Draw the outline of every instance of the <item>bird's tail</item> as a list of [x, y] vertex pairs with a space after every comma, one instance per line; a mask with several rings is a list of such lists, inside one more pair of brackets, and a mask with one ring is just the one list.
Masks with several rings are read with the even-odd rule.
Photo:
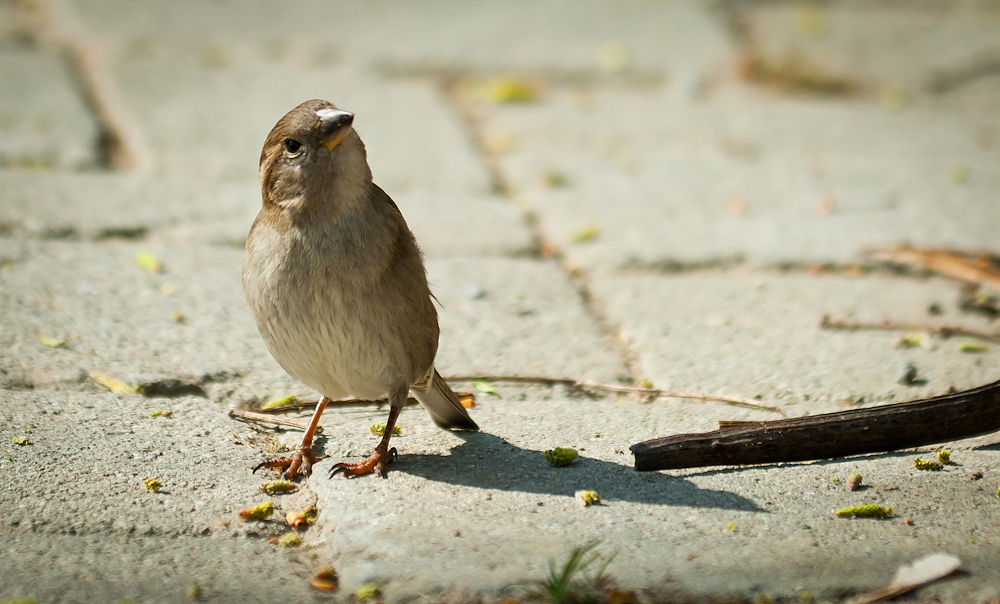
[[443, 429], [456, 429], [476, 431], [479, 429], [458, 397], [436, 370], [432, 369], [428, 379], [423, 388], [415, 384], [411, 386], [412, 393], [428, 412], [435, 423]]

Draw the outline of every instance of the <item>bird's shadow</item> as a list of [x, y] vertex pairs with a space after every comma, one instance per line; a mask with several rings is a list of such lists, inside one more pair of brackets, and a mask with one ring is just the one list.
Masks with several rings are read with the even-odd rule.
[[725, 491], [700, 488], [688, 479], [654, 472], [637, 472], [629, 466], [581, 456], [571, 465], [559, 468], [550, 466], [543, 458], [542, 452], [520, 448], [497, 436], [483, 432], [454, 432], [465, 442], [451, 449], [450, 455], [424, 454], [407, 454], [404, 449], [390, 468], [391, 472], [398, 472], [455, 485], [505, 491], [572, 496], [576, 490], [587, 489], [596, 490], [604, 502], [621, 501], [651, 504], [764, 512], [762, 508], [746, 497]]

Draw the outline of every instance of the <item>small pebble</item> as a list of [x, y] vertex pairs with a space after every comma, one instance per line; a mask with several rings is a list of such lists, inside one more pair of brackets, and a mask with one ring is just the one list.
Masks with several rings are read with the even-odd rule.
[[908, 362], [905, 362], [898, 367], [896, 374], [896, 381], [900, 384], [910, 386], [908, 385], [913, 385], [917, 378], [918, 371], [914, 365]]

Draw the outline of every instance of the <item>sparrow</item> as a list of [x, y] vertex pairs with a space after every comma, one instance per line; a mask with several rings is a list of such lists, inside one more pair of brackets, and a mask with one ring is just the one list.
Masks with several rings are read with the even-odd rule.
[[278, 121], [265, 140], [258, 165], [263, 205], [247, 237], [242, 277], [245, 296], [258, 329], [272, 356], [288, 374], [322, 394], [299, 446], [289, 458], [267, 461], [256, 467], [282, 468], [285, 479], [293, 479], [301, 469], [306, 476], [319, 459], [312, 451], [312, 441], [322, 413], [330, 400], [347, 396], [370, 400], [387, 395], [391, 405], [383, 436], [370, 457], [359, 463], [336, 463], [330, 473], [331, 478], [338, 473], [351, 477], [374, 473], [384, 477], [397, 452], [389, 447], [393, 428], [410, 390], [441, 429], [479, 430], [463, 405], [434, 367], [440, 329], [420, 250], [396, 204], [372, 179], [363, 142], [353, 127], [354, 115], [320, 99], [301, 103]]

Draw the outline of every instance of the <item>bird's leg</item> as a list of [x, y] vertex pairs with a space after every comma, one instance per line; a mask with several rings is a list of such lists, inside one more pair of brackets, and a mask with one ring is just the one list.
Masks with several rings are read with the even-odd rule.
[[315, 456], [312, 450], [312, 442], [322, 414], [330, 399], [324, 396], [318, 403], [305, 433], [297, 449], [291, 457], [264, 462], [255, 467], [253, 473], [262, 467], [269, 468], [283, 468], [282, 477], [288, 480], [293, 479], [298, 473], [301, 466], [303, 474], [307, 476], [311, 474], [312, 465], [324, 458]]
[[359, 463], [339, 463], [334, 465], [330, 474], [331, 478], [340, 472], [346, 477], [355, 477], [373, 473], [386, 478], [386, 466], [394, 461], [396, 454], [396, 448], [389, 449], [389, 444], [394, 426], [400, 411], [406, 401], [409, 390], [408, 386], [402, 386], [390, 392], [390, 409], [382, 439], [369, 458]]

